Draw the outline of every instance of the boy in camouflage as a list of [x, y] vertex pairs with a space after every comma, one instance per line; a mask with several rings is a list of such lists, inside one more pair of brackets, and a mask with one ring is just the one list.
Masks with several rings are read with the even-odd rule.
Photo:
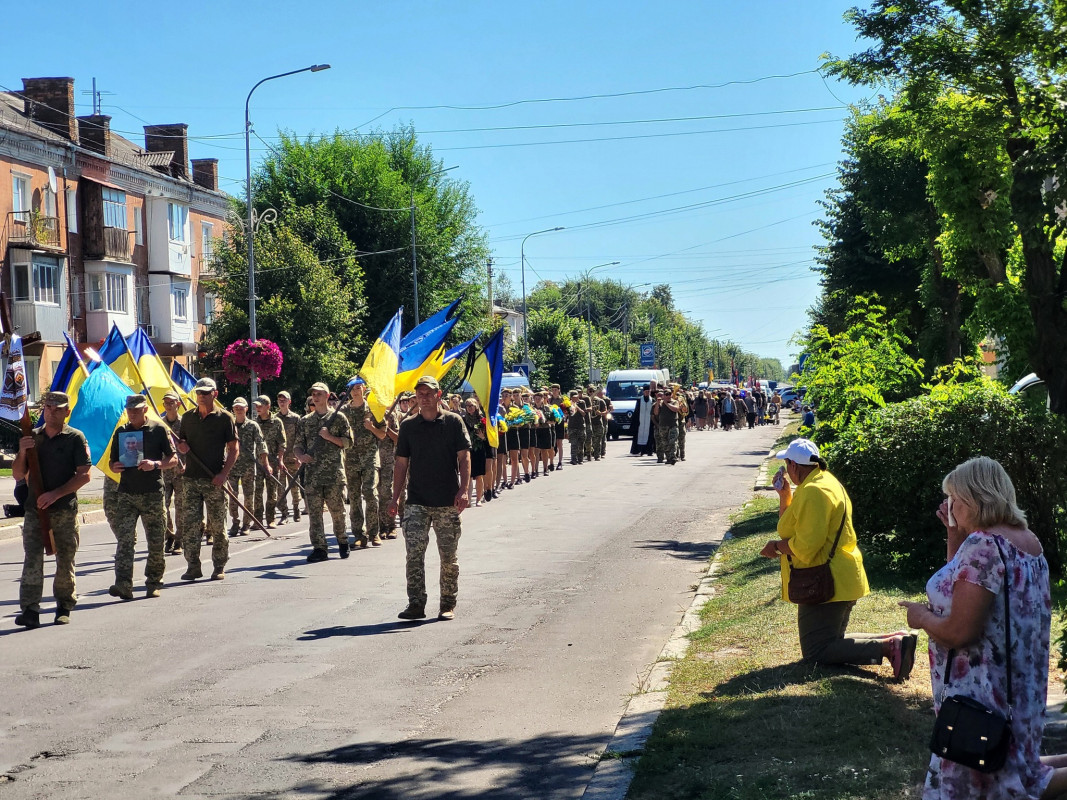
[[[280, 419], [270, 411], [271, 401], [267, 395], [259, 395], [253, 401], [257, 416], [256, 422], [262, 431], [266, 450], [267, 469], [257, 470], [255, 480], [255, 504], [253, 512], [268, 528], [274, 528], [279, 486], [280, 467], [286, 448], [286, 434], [284, 425]], [[264, 492], [266, 496], [266, 505], [264, 508]]]
[[267, 449], [262, 432], [257, 423], [247, 418], [248, 403], [245, 398], [239, 397], [234, 400], [232, 407], [240, 447], [238, 458], [228, 479], [228, 484], [235, 497], [240, 483], [245, 509], [242, 519], [237, 501], [231, 496], [229, 502], [229, 510], [231, 521], [229, 536], [247, 536], [251, 525], [249, 511], [255, 512], [255, 483], [258, 460], [260, 469], [270, 472], [270, 468], [267, 462]]
[[353, 545], [366, 548], [370, 545], [376, 547], [381, 545], [379, 530], [379, 502], [377, 486], [379, 479], [380, 462], [379, 453], [379, 439], [371, 412], [365, 401], [366, 383], [357, 376], [349, 387], [350, 400], [340, 409], [350, 423], [353, 445], [345, 451], [345, 469], [350, 507], [349, 512]]
[[346, 417], [329, 406], [330, 391], [326, 384], [317, 381], [311, 388], [313, 407], [302, 419], [294, 452], [304, 467], [303, 484], [307, 494], [310, 539], [313, 550], [307, 557], [309, 564], [329, 559], [323, 519], [323, 505], [329, 509], [332, 519], [334, 535], [338, 543], [339, 555], [347, 559], [349, 546], [345, 528], [345, 513], [342, 488], [344, 481], [342, 453], [352, 445], [351, 427]]

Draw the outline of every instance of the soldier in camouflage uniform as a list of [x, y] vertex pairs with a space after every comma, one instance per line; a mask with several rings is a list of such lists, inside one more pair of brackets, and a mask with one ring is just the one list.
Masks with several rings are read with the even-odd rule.
[[[231, 521], [229, 536], [247, 536], [251, 525], [249, 513], [255, 507], [255, 483], [258, 460], [260, 469], [269, 471], [270, 467], [267, 463], [267, 449], [262, 432], [257, 423], [247, 418], [248, 402], [244, 397], [237, 397], [232, 406], [239, 443], [239, 455], [228, 480], [229, 487], [233, 493], [229, 501], [229, 510]], [[233, 495], [237, 494], [239, 483], [242, 491], [245, 510], [242, 520], [239, 506]]]
[[[266, 449], [266, 459], [269, 470], [257, 470], [255, 482], [255, 501], [254, 514], [270, 528], [274, 528], [279, 484], [277, 477], [282, 473], [279, 465], [282, 461], [286, 447], [286, 434], [283, 422], [270, 412], [271, 399], [265, 395], [259, 395], [253, 401], [257, 415], [257, 422], [262, 432]], [[266, 505], [264, 508], [264, 490], [266, 495]]]
[[[395, 460], [395, 450], [400, 422], [406, 415], [410, 399], [406, 392], [398, 401], [396, 410], [387, 411], [382, 422], [375, 421], [375, 434], [378, 440], [380, 466], [378, 488], [378, 529], [380, 537], [386, 539], [397, 539], [397, 529], [396, 516], [388, 511], [393, 497], [393, 480]], [[404, 497], [402, 492], [398, 500], [398, 507], [402, 515], [404, 506]]]
[[[120, 475], [112, 529], [117, 541], [115, 560], [115, 584], [110, 587], [109, 595], [126, 600], [133, 600], [133, 577], [136, 542], [136, 527], [139, 518], [144, 528], [148, 553], [145, 569], [146, 592], [148, 597], [159, 597], [165, 568], [164, 541], [166, 530], [166, 514], [163, 503], [163, 470], [172, 468], [177, 460], [167, 429], [161, 422], [146, 419], [148, 404], [144, 395], [130, 395], [125, 403], [129, 422], [118, 428], [112, 439], [109, 458], [111, 470]], [[141, 442], [139, 463], [134, 464], [123, 460], [125, 435], [138, 434]]]
[[[167, 533], [164, 551], [168, 554], [178, 554], [182, 553], [183, 531], [183, 490], [182, 481], [185, 469], [184, 459], [179, 456], [174, 466], [163, 470], [164, 508], [166, 513]], [[163, 398], [164, 410], [163, 421], [177, 438], [180, 430], [181, 417], [179, 411], [181, 400], [176, 391], [168, 391]], [[173, 517], [169, 511], [172, 501], [174, 506]]]
[[606, 396], [604, 387], [600, 387], [597, 392], [597, 396], [605, 403], [606, 414], [604, 418], [604, 431], [601, 440], [601, 449], [600, 453], [601, 457], [606, 457], [606, 445], [608, 438], [609, 423], [614, 411], [612, 400]]
[[403, 527], [406, 545], [406, 566], [408, 606], [398, 615], [400, 619], [415, 620], [424, 617], [426, 602], [425, 557], [431, 524], [435, 532], [440, 558], [440, 620], [453, 620], [458, 593], [458, 543], [461, 533], [460, 514], [468, 505], [471, 442], [465, 424], [459, 415], [439, 409], [440, 393], [438, 381], [432, 376], [422, 376], [415, 385], [419, 414], [401, 421], [396, 451], [396, 464], [390, 513], [397, 512], [397, 500], [406, 479], [411, 476]]
[[302, 418], [294, 450], [304, 467], [303, 485], [306, 491], [310, 524], [309, 535], [313, 550], [306, 558], [311, 563], [329, 559], [323, 516], [324, 503], [331, 513], [334, 535], [337, 540], [340, 558], [348, 558], [349, 546], [345, 528], [345, 513], [342, 489], [344, 482], [343, 451], [352, 446], [352, 431], [347, 417], [342, 413], [329, 410], [329, 386], [320, 382], [310, 387], [314, 405], [310, 412]]
[[606, 434], [605, 419], [607, 407], [602, 397], [597, 394], [597, 388], [590, 383], [588, 390], [590, 409], [590, 422], [588, 435], [587, 456], [596, 461], [600, 460], [603, 446], [602, 441]]
[[45, 424], [19, 440], [19, 451], [12, 466], [12, 474], [16, 481], [27, 479], [28, 471], [26, 451], [32, 448], [37, 449], [44, 492], [38, 497], [31, 483], [26, 505], [22, 536], [25, 555], [19, 594], [20, 612], [13, 622], [28, 628], [38, 628], [44, 577], [44, 543], [37, 507], [46, 508], [54, 536], [56, 561], [53, 590], [57, 605], [55, 624], [68, 624], [76, 601], [75, 561], [79, 540], [77, 491], [89, 482], [90, 452], [84, 434], [65, 424], [69, 413], [69, 399], [65, 393], [47, 392], [42, 395], [42, 416]]
[[239, 447], [234, 419], [227, 411], [215, 408], [216, 384], [211, 378], [201, 378], [194, 387], [198, 407], [183, 414], [177, 449], [180, 454], [188, 456], [183, 480], [184, 554], [189, 568], [180, 578], [189, 582], [202, 577], [200, 554], [201, 527], [206, 512], [206, 535], [212, 543], [213, 580], [225, 579], [225, 566], [228, 560], [228, 539], [224, 533], [226, 510], [226, 496], [223, 488], [237, 459]]
[[570, 463], [576, 465], [583, 463], [585, 455], [586, 423], [586, 414], [585, 409], [580, 400], [579, 393], [573, 389], [569, 394], [570, 406], [568, 410], [567, 429], [570, 446]]
[[285, 523], [289, 516], [289, 496], [291, 495], [294, 521], [299, 521], [301, 516], [300, 507], [300, 491], [296, 477], [301, 465], [295, 454], [294, 449], [299, 432], [301, 418], [299, 414], [291, 410], [291, 394], [283, 390], [278, 396], [279, 412], [277, 416], [285, 428], [286, 442], [283, 464], [288, 473], [281, 471], [279, 477], [287, 487], [279, 496], [280, 523]]
[[350, 401], [340, 408], [351, 426], [353, 444], [345, 452], [345, 468], [350, 509], [349, 509], [353, 546], [364, 548], [381, 546], [380, 531], [378, 486], [380, 465], [378, 428], [365, 401], [366, 385], [362, 378], [356, 378], [350, 388]]
[[674, 465], [677, 461], [678, 431], [679, 406], [677, 402], [672, 399], [669, 392], [664, 392], [657, 419], [658, 427], [663, 447], [663, 456], [667, 464]]
[[665, 456], [665, 443], [663, 435], [663, 428], [660, 422], [660, 412], [664, 403], [665, 393], [660, 389], [655, 390], [655, 400], [652, 411], [652, 422], [655, 445], [655, 450], [657, 457], [657, 463], [663, 463]]
[[677, 438], [678, 456], [679, 460], [685, 461], [685, 453], [686, 428], [689, 411], [689, 406], [686, 392], [680, 391], [678, 395], [677, 403], [678, 407], [678, 434]]

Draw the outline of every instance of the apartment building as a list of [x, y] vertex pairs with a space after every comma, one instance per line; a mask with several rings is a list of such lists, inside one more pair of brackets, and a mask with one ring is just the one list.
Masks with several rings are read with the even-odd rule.
[[204, 329], [214, 310], [214, 298], [205, 294], [200, 278], [208, 271], [214, 242], [227, 233], [228, 198], [218, 190], [217, 159], [190, 159], [186, 124], [144, 125], [144, 147], [127, 138], [132, 132], [112, 130], [108, 115], [75, 116], [73, 78], [24, 78], [22, 93], [0, 93], [0, 250], [0, 282], [11, 304], [13, 321], [23, 339], [28, 381], [33, 399], [50, 383], [53, 365], [63, 353], [65, 330], [83, 347], [98, 345], [115, 323], [125, 335], [139, 326], [145, 329], [161, 355], [192, 367]]

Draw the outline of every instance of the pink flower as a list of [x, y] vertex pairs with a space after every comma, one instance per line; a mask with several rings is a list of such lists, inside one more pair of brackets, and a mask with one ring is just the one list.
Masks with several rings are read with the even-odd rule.
[[282, 350], [273, 341], [258, 338], [255, 342], [247, 339], [241, 339], [230, 344], [224, 352], [223, 365], [227, 380], [233, 383], [248, 383], [251, 378], [251, 371], [255, 369], [258, 379], [271, 380], [279, 376], [283, 362]]

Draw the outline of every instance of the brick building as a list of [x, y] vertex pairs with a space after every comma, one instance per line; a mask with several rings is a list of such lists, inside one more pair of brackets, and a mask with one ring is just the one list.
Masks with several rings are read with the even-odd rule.
[[143, 326], [165, 361], [175, 358], [189, 367], [215, 306], [214, 298], [205, 294], [199, 279], [209, 268], [213, 242], [227, 233], [228, 197], [219, 191], [216, 159], [189, 159], [186, 124], [145, 125], [143, 148], [112, 130], [106, 115], [75, 116], [73, 78], [24, 78], [22, 93], [0, 93], [0, 284], [10, 300], [13, 320], [23, 338], [30, 393], [35, 400], [51, 380], [53, 365], [63, 353], [65, 330], [84, 346], [97, 346], [114, 324], [126, 335]]

